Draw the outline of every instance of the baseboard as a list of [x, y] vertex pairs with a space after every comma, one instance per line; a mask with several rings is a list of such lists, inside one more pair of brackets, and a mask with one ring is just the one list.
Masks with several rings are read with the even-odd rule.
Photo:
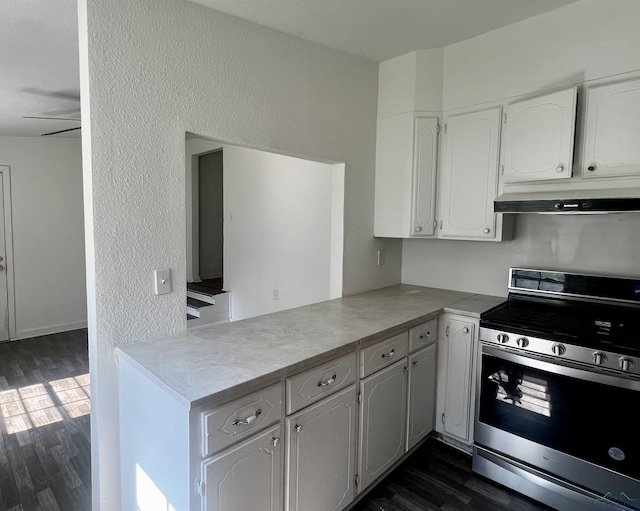
[[18, 340], [63, 332], [86, 328], [87, 328], [87, 321], [77, 322], [57, 325], [53, 325], [45, 327], [28, 329], [19, 330], [14, 334], [10, 336], [10, 340]]

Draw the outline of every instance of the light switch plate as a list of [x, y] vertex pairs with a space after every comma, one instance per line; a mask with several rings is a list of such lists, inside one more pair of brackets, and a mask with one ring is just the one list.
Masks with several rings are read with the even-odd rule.
[[155, 290], [155, 295], [167, 294], [171, 292], [170, 269], [164, 269], [160, 270], [154, 270]]

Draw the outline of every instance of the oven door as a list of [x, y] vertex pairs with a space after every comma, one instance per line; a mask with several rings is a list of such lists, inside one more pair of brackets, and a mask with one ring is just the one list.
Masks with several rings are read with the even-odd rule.
[[638, 509], [640, 505], [640, 426], [635, 418], [640, 406], [640, 381], [625, 378], [612, 372], [596, 372], [577, 365], [562, 364], [544, 357], [513, 352], [481, 343], [477, 387], [478, 402], [476, 409], [474, 441], [477, 445], [548, 473], [599, 495], [614, 494], [628, 500], [625, 505]]

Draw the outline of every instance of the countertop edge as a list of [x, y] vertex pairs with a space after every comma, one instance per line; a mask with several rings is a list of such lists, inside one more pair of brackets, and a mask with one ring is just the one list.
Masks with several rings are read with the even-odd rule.
[[403, 321], [380, 331], [349, 341], [342, 345], [317, 354], [305, 359], [273, 370], [208, 394], [201, 396], [190, 397], [172, 387], [170, 383], [166, 381], [124, 350], [127, 345], [116, 347], [116, 356], [137, 369], [187, 410], [192, 410], [205, 405], [212, 406], [218, 406], [269, 385], [280, 382], [284, 382], [287, 377], [304, 371], [317, 365], [355, 350], [359, 347], [375, 343], [437, 317], [444, 313], [451, 313], [478, 319], [483, 309], [487, 310], [506, 298], [478, 294], [459, 292], [467, 296], [435, 309], [428, 310], [423, 314], [412, 319]]

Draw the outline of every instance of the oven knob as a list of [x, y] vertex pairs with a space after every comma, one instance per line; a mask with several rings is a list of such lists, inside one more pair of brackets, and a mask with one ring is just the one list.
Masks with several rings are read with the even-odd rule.
[[552, 347], [552, 351], [556, 356], [560, 356], [564, 354], [566, 352], [566, 348], [564, 345], [560, 344], [554, 344]]
[[635, 364], [634, 364], [633, 360], [629, 359], [625, 357], [621, 357], [619, 360], [619, 366], [621, 370], [626, 372], [629, 371], [634, 368]]
[[599, 365], [601, 365], [608, 360], [606, 354], [599, 352], [594, 352], [592, 357], [594, 364]]
[[509, 340], [509, 336], [506, 334], [498, 334], [497, 337], [497, 341], [502, 344], [506, 344]]
[[524, 337], [521, 337], [517, 339], [516, 344], [521, 348], [525, 348], [529, 345], [529, 341], [528, 339]]

